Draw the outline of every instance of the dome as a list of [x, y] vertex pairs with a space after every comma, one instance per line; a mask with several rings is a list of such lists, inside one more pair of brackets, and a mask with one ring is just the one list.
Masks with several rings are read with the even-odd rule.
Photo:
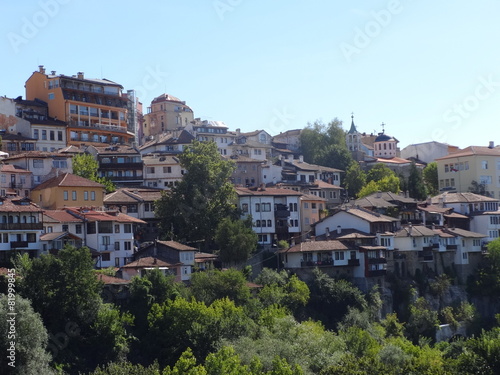
[[383, 133], [376, 138], [374, 142], [380, 142], [393, 141], [397, 141], [394, 138]]

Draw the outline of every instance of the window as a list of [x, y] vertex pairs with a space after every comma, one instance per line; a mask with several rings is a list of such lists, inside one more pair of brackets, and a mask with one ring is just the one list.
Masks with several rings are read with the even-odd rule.
[[466, 252], [465, 251], [462, 255], [463, 259], [466, 260], [468, 259], [468, 253]]
[[69, 225], [67, 224], [63, 224], [62, 226], [62, 230], [63, 232], [67, 232], [69, 229]]
[[67, 161], [65, 160], [60, 160], [56, 159], [52, 161], [52, 163], [54, 168], [67, 168]]
[[267, 225], [268, 227], [272, 227], [272, 220], [267, 220]]
[[487, 185], [492, 183], [492, 176], [488, 176], [482, 175], [480, 177], [480, 184], [484, 184]]
[[103, 253], [101, 256], [101, 260], [104, 261], [110, 261], [110, 254], [108, 253]]
[[118, 241], [117, 240], [114, 244], [114, 250], [116, 251], [120, 250], [120, 242]]
[[120, 225], [119, 224], [115, 224], [115, 233], [120, 233]]
[[497, 230], [490, 230], [489, 233], [489, 237], [492, 238], [498, 238], [499, 236], [499, 231]]
[[72, 191], [72, 200], [75, 201], [77, 200], [77, 193], [76, 191]]
[[58, 131], [58, 141], [63, 141], [63, 133], [62, 131]]
[[43, 159], [33, 159], [33, 168], [43, 168]]
[[261, 226], [264, 227], [268, 226], [266, 224], [266, 220], [262, 220], [261, 222]]
[[465, 170], [469, 170], [469, 165], [468, 161], [465, 161], [464, 164], [464, 168]]
[[88, 199], [88, 191], [84, 191], [84, 200], [87, 201]]
[[47, 140], [47, 132], [46, 130], [42, 130], [42, 140]]
[[477, 239], [473, 239], [473, 246], [481, 246], [481, 240]]
[[75, 229], [75, 233], [77, 234], [81, 234], [82, 232], [82, 225], [80, 224], [76, 224]]
[[500, 224], [500, 217], [498, 216], [490, 216], [490, 224], [495, 225]]
[[50, 131], [49, 134], [49, 139], [53, 141], [55, 140], [55, 133], [54, 131]]
[[335, 260], [339, 261], [340, 260], [344, 260], [345, 255], [344, 252], [338, 252], [338, 251], [334, 253]]
[[132, 233], [132, 225], [130, 224], [124, 224], [124, 233]]
[[259, 242], [263, 243], [268, 241], [268, 235], [258, 235], [258, 242]]
[[115, 259], [115, 267], [120, 267], [120, 259], [121, 258], [117, 257]]
[[163, 167], [163, 173], [171, 173], [171, 167]]
[[269, 203], [263, 203], [262, 202], [261, 207], [262, 212], [270, 212], [271, 210], [271, 204]]
[[260, 203], [256, 203], [255, 206], [255, 210], [256, 212], [260, 212]]
[[488, 169], [488, 161], [484, 160], [482, 160], [481, 163], [481, 168], [484, 169]]
[[260, 220], [256, 220], [255, 228], [256, 227], [261, 227], [261, 221]]
[[243, 203], [241, 207], [243, 213], [248, 213], [248, 205], [247, 203]]
[[63, 198], [66, 202], [68, 199], [68, 191], [63, 191]]
[[34, 233], [27, 233], [27, 242], [32, 243], [37, 242], [36, 239], [36, 234]]
[[[113, 233], [112, 223], [107, 221], [102, 221], [98, 222], [98, 233]], [[104, 236], [103, 239], [106, 238], [110, 239], [109, 238], [109, 236]]]
[[33, 138], [37, 140], [39, 139], [39, 131], [38, 129], [34, 129], [33, 132]]
[[311, 206], [312, 209], [317, 209], [317, 204], [316, 203], [312, 203]]
[[54, 100], [55, 96], [54, 93], [49, 93], [48, 96], [49, 101], [50, 100]]
[[91, 200], [94, 201], [95, 201], [95, 191], [91, 191]]
[[131, 242], [129, 241], [125, 241], [124, 244], [124, 250], [130, 250], [132, 249], [131, 244]]
[[147, 167], [147, 173], [154, 174], [155, 172], [155, 167]]

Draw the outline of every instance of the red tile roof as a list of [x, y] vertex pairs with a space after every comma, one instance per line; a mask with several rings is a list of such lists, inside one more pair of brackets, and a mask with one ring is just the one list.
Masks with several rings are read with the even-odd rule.
[[56, 177], [54, 177], [42, 183], [33, 189], [32, 191], [39, 190], [56, 187], [93, 187], [105, 189], [103, 185], [85, 178], [72, 174], [68, 173], [64, 173]]
[[129, 223], [146, 224], [144, 221], [125, 214], [114, 211], [97, 211], [85, 208], [69, 207], [71, 208], [66, 208], [66, 211], [70, 212], [79, 217], [85, 218], [86, 221], [91, 222], [106, 221], [110, 221], [124, 223]]
[[157, 243], [159, 243], [168, 247], [181, 251], [197, 251], [197, 249], [193, 247], [191, 247], [175, 241], [157, 241]]
[[145, 258], [140, 258], [137, 260], [122, 266], [122, 268], [134, 268], [167, 267], [174, 267], [183, 263], [168, 263], [164, 261], [157, 258], [151, 257], [143, 257]]
[[330, 240], [328, 241], [317, 241], [303, 242], [296, 245], [292, 247], [278, 251], [280, 253], [297, 253], [308, 252], [321, 251], [344, 250], [350, 249], [344, 244], [340, 241], [336, 240]]
[[[80, 222], [83, 220], [81, 219], [76, 217], [68, 212], [64, 210], [44, 210], [44, 221], [51, 222], [67, 223], [68, 222]], [[50, 220], [45, 220], [48, 218]]]
[[14, 165], [7, 164], [3, 164], [0, 169], [0, 172], [9, 173], [25, 173], [29, 174], [33, 172], [26, 170]]
[[103, 274], [97, 274], [98, 279], [104, 283], [106, 285], [112, 285], [127, 284], [131, 282], [128, 280], [123, 279]]
[[[19, 198], [18, 196], [13, 198], [4, 198], [0, 199], [0, 213], [7, 212], [44, 212], [40, 207], [28, 200]], [[19, 204], [22, 202], [27, 204]]]
[[436, 161], [441, 160], [453, 159], [458, 157], [475, 156], [473, 155], [486, 156], [500, 156], [500, 148], [497, 146], [492, 148], [480, 146], [470, 146], [464, 149], [436, 159]]

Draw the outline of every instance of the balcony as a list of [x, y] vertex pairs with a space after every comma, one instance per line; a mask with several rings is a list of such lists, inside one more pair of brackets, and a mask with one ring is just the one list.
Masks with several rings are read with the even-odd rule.
[[43, 228], [43, 223], [0, 223], [0, 230], [42, 230]]
[[446, 250], [456, 251], [458, 249], [458, 245], [454, 244], [447, 244], [446, 246]]
[[387, 262], [386, 258], [369, 258], [368, 260], [368, 264], [383, 264], [387, 263]]
[[11, 241], [10, 244], [11, 248], [25, 248], [29, 247], [29, 245], [28, 241]]
[[358, 259], [349, 259], [348, 262], [348, 266], [360, 266], [360, 260]]
[[419, 251], [418, 253], [418, 257], [421, 262], [430, 262], [434, 260], [433, 255], [434, 254], [430, 251]]
[[[87, 123], [83, 124], [79, 124], [75, 122], [70, 122], [69, 127], [71, 128], [86, 129], [90, 131], [94, 129], [102, 131], [114, 132], [123, 133], [127, 133], [127, 127], [125, 126], [112, 125], [100, 124], [95, 123], [90, 125]], [[125, 124], [125, 121], [122, 122]]]
[[290, 212], [286, 209], [279, 209], [274, 212], [275, 214], [275, 218], [278, 219], [285, 219], [289, 217], [290, 216]]
[[302, 261], [301, 263], [301, 267], [318, 267], [333, 266], [334, 264], [333, 258], [328, 260], [316, 261]]
[[101, 163], [99, 167], [99, 169], [106, 170], [114, 170], [121, 169], [134, 170], [134, 169], [138, 170], [142, 170], [143, 168], [143, 163], [141, 162], [126, 162], [124, 163], [113, 162], [109, 163]]
[[11, 182], [10, 185], [11, 188], [14, 189], [19, 188], [23, 188], [24, 184], [22, 183]]

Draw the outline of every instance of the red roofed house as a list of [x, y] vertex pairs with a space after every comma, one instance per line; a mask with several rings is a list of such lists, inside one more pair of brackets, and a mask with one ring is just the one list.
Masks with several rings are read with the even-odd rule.
[[0, 196], [6, 196], [7, 193], [15, 194], [19, 196], [25, 196], [29, 197], [32, 186], [32, 172], [29, 171], [14, 165], [6, 164], [2, 164], [0, 168]]
[[31, 191], [32, 200], [45, 209], [60, 209], [66, 207], [81, 207], [85, 206], [98, 207], [102, 207], [105, 190], [104, 186], [98, 183], [76, 175], [68, 173], [65, 173], [52, 178], [40, 184]]

